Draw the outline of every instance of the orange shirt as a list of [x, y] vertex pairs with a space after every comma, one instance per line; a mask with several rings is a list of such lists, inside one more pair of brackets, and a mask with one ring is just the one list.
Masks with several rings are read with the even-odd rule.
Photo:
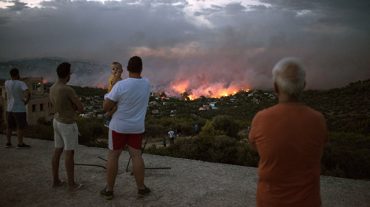
[[257, 113], [252, 122], [249, 140], [256, 147], [260, 157], [258, 172], [259, 177], [257, 191], [257, 206], [260, 207], [296, 207], [315, 207], [321, 205], [320, 192], [320, 166], [324, 145], [327, 141], [327, 133], [326, 122], [322, 114], [300, 103], [281, 103]]

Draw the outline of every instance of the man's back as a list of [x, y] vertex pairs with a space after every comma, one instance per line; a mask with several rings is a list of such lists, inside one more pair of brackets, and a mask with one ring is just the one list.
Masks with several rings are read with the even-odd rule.
[[60, 122], [67, 124], [74, 123], [76, 119], [77, 115], [76, 111], [76, 107], [71, 100], [72, 97], [77, 96], [74, 91], [71, 87], [64, 84], [59, 81], [57, 81], [50, 89], [50, 99], [53, 105], [54, 110], [55, 114], [54, 118]]
[[255, 143], [258, 152], [260, 156], [259, 169], [259, 178], [257, 198], [257, 203], [261, 206], [320, 206], [320, 200], [319, 180], [320, 172], [320, 161], [324, 145], [327, 140], [327, 134], [325, 120], [322, 114], [300, 103], [283, 103], [259, 112], [254, 118], [250, 135], [250, 141]]
[[24, 103], [23, 100], [23, 92], [28, 89], [27, 85], [22, 81], [18, 80], [8, 80], [4, 83], [7, 94], [7, 111], [12, 112], [26, 112], [26, 108]]
[[150, 85], [148, 80], [144, 78], [128, 78], [118, 82], [113, 88], [112, 91], [108, 94], [108, 98], [113, 101], [117, 103], [117, 111], [113, 115], [112, 119], [110, 123], [109, 128], [120, 133], [141, 133], [145, 131], [144, 124], [145, 117], [149, 99], [150, 91]]

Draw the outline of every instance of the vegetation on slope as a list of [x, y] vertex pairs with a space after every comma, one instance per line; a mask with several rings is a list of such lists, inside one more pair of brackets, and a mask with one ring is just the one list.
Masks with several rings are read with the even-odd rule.
[[[151, 97], [146, 120], [146, 136], [154, 139], [166, 137], [169, 129], [176, 129], [180, 136], [172, 146], [165, 148], [153, 145], [147, 147], [147, 152], [155, 154], [217, 162], [251, 166], [257, 166], [258, 160], [258, 155], [250, 149], [247, 139], [249, 125], [256, 112], [262, 109], [276, 104], [277, 100], [271, 91], [254, 90], [249, 92], [242, 91], [234, 95], [217, 99], [203, 97], [192, 101], [169, 98], [162, 99], [157, 97]], [[326, 146], [322, 160], [322, 174], [327, 175], [350, 178], [370, 179], [370, 80], [352, 83], [345, 87], [323, 91], [310, 90], [303, 93], [302, 99], [306, 104], [322, 112], [326, 118], [330, 132], [329, 137], [329, 142]], [[108, 129], [103, 126], [102, 120], [96, 119], [81, 119], [78, 123], [81, 135], [79, 143], [91, 146], [104, 146], [99, 140], [106, 139]], [[30, 127], [26, 135], [46, 139], [52, 139], [52, 129], [50, 123], [40, 123], [40, 125]], [[102, 91], [89, 88], [75, 90], [80, 94], [91, 96], [97, 95], [101, 96]], [[199, 111], [199, 107], [215, 102], [218, 109]], [[199, 132], [194, 129], [195, 125], [199, 126]]]

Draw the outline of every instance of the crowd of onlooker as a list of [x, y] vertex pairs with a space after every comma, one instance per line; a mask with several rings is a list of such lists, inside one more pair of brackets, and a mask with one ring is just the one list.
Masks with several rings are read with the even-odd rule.
[[[273, 84], [276, 95], [278, 99], [278, 104], [260, 111], [254, 116], [249, 133], [249, 145], [257, 151], [260, 157], [258, 166], [257, 205], [262, 207], [287, 206], [293, 206], [308, 207], [321, 206], [320, 189], [320, 165], [324, 146], [327, 141], [327, 132], [326, 121], [321, 113], [307, 106], [300, 101], [300, 95], [305, 87], [305, 71], [297, 59], [291, 58], [285, 58], [278, 62], [272, 70]], [[108, 93], [104, 96], [103, 109], [105, 113], [105, 125], [109, 128], [108, 137], [108, 153], [106, 183], [100, 194], [108, 200], [114, 197], [114, 187], [118, 169], [118, 161], [123, 149], [127, 147], [133, 162], [133, 171], [138, 191], [138, 195], [143, 196], [150, 194], [151, 190], [144, 184], [144, 161], [142, 155], [142, 142], [145, 129], [145, 120], [150, 94], [150, 85], [149, 80], [141, 76], [143, 66], [141, 57], [134, 56], [129, 59], [127, 66], [128, 76], [122, 80], [123, 66], [117, 62], [112, 63], [112, 73], [108, 81]], [[57, 70], [58, 80], [51, 86], [49, 96], [53, 106], [54, 113], [53, 124], [55, 148], [52, 157], [52, 167], [53, 188], [67, 185], [70, 191], [75, 191], [81, 188], [83, 184], [75, 182], [74, 153], [78, 144], [78, 127], [76, 121], [78, 114], [84, 112], [84, 107], [73, 88], [67, 85], [71, 77], [71, 63], [64, 62], [58, 65]], [[30, 93], [26, 84], [20, 80], [19, 70], [14, 68], [10, 70], [11, 79], [5, 82], [5, 88], [7, 93], [6, 119], [7, 125], [6, 134], [7, 140], [6, 147], [12, 147], [12, 131], [17, 130], [17, 148], [30, 148], [31, 146], [23, 142], [24, 130], [27, 126], [26, 115], [26, 106], [30, 98]], [[67, 181], [60, 180], [59, 171], [59, 161], [64, 152]], [[170, 144], [174, 143], [177, 133], [174, 128], [167, 132]], [[199, 132], [199, 126], [194, 126], [194, 131]], [[166, 146], [166, 140], [162, 143]]]

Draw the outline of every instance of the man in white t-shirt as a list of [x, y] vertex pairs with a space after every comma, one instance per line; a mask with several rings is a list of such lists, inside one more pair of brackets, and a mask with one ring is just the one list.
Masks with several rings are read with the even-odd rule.
[[5, 85], [7, 100], [7, 108], [6, 112], [7, 126], [7, 142], [6, 147], [12, 147], [11, 140], [12, 131], [16, 129], [17, 133], [18, 143], [17, 148], [27, 148], [31, 147], [23, 142], [23, 138], [24, 130], [27, 125], [26, 106], [30, 99], [30, 94], [29, 90], [27, 86], [24, 82], [20, 80], [19, 70], [16, 68], [10, 69], [11, 80], [5, 81]]
[[143, 162], [141, 147], [143, 135], [145, 131], [145, 119], [150, 93], [150, 84], [147, 79], [141, 77], [142, 65], [141, 57], [135, 56], [130, 58], [127, 68], [129, 73], [129, 77], [116, 83], [113, 87], [110, 93], [106, 94], [103, 106], [104, 111], [110, 111], [113, 107], [117, 106], [117, 110], [113, 115], [109, 125], [109, 150], [107, 166], [107, 183], [105, 188], [100, 193], [108, 200], [113, 199], [113, 190], [118, 169], [118, 163], [119, 157], [123, 149], [127, 144], [133, 163], [133, 172], [136, 182], [138, 190], [138, 194], [143, 196], [150, 193], [150, 189], [144, 185], [144, 160]]

